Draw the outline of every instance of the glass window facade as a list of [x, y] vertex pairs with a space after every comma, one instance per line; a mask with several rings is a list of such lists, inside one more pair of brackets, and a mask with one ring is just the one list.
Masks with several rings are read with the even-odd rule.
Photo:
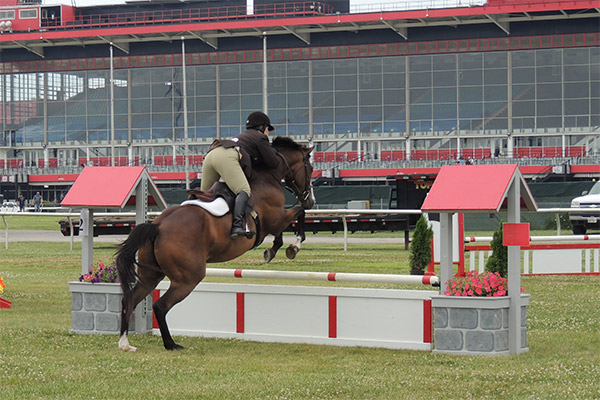
[[[596, 47], [567, 48], [364, 57], [305, 60], [275, 61], [268, 63], [268, 109], [277, 134], [292, 136], [297, 139], [343, 139], [404, 137], [408, 128], [410, 137], [465, 135], [505, 135], [509, 133], [539, 135], [567, 132], [593, 132], [600, 124], [600, 49]], [[184, 139], [183, 76], [181, 66], [176, 66], [178, 54], [161, 58], [167, 67], [121, 68], [114, 71], [114, 104], [111, 104], [110, 75], [109, 70], [65, 71], [5, 74], [0, 76], [0, 113], [5, 145], [106, 145], [112, 141], [111, 130], [114, 122], [114, 143], [177, 143]], [[217, 136], [228, 137], [238, 134], [249, 112], [262, 108], [263, 72], [261, 62], [234, 63], [191, 65], [186, 70], [187, 83], [188, 137], [193, 142], [208, 143]]]

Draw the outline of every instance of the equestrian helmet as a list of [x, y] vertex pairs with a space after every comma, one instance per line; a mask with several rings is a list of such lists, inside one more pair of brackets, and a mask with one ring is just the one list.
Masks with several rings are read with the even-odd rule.
[[271, 124], [269, 117], [265, 113], [258, 111], [252, 113], [247, 117], [246, 124], [247, 129], [251, 128], [255, 128], [263, 125], [271, 131], [275, 129]]

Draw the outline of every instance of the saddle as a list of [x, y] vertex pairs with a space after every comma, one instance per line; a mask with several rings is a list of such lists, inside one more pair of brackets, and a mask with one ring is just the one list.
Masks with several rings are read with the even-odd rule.
[[[198, 189], [192, 189], [188, 190], [188, 199], [180, 204], [182, 205], [191, 205], [200, 206], [215, 216], [220, 217], [233, 210], [236, 196], [224, 182], [217, 182], [207, 191], [202, 191]], [[260, 224], [258, 215], [253, 209], [253, 199], [251, 196], [245, 213], [246, 217], [252, 217], [255, 223], [257, 233], [255, 243], [253, 247], [256, 247], [263, 242], [259, 239]]]
[[191, 204], [200, 206], [216, 216], [222, 216], [234, 209], [235, 195], [224, 182], [217, 182], [207, 191], [202, 191], [198, 189], [194, 189], [188, 190], [188, 195], [187, 200], [182, 203], [182, 205]]

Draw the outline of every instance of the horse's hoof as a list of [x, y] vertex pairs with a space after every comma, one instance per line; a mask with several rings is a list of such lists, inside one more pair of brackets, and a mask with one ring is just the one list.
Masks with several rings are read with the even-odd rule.
[[137, 351], [137, 347], [131, 346], [127, 346], [129, 347], [119, 347], [119, 349], [125, 352], [133, 352]]
[[275, 255], [272, 250], [268, 249], [266, 249], [263, 254], [265, 263], [270, 263], [274, 257]]
[[135, 347], [130, 345], [128, 339], [127, 335], [121, 335], [118, 346], [120, 350], [121, 350], [125, 352], [134, 352], [138, 349]]
[[299, 248], [298, 247], [294, 245], [291, 245], [286, 248], [286, 257], [289, 259], [294, 259], [295, 257], [298, 253], [299, 252]]
[[166, 349], [171, 351], [176, 350], [183, 350], [184, 348], [183, 346], [176, 344], [171, 345], [173, 346], [167, 347], [166, 348]]

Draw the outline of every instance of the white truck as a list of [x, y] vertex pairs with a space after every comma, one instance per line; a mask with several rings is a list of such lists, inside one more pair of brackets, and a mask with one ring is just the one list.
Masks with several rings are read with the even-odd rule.
[[588, 229], [600, 229], [600, 181], [597, 181], [588, 192], [584, 191], [581, 196], [574, 198], [571, 202], [571, 208], [590, 208], [597, 209], [599, 213], [570, 212], [569, 217], [574, 235], [575, 234], [585, 234]]

